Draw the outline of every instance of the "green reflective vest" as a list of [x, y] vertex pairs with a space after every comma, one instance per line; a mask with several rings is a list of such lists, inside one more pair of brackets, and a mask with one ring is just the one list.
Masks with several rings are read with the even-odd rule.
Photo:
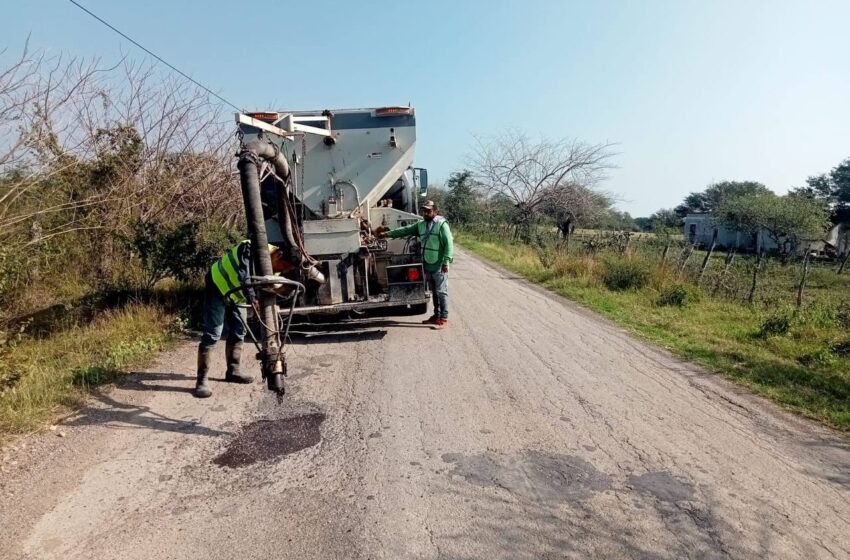
[[441, 230], [446, 221], [438, 218], [434, 220], [430, 235], [427, 231], [427, 221], [421, 221], [417, 223], [420, 239], [423, 243], [422, 249], [423, 253], [423, 261], [427, 264], [432, 265], [440, 263], [441, 235]]
[[[223, 295], [241, 286], [238, 270], [239, 270], [239, 251], [242, 245], [250, 241], [246, 240], [234, 246], [211, 267], [211, 276], [213, 281]], [[246, 300], [245, 295], [243, 290], [237, 290], [229, 295], [232, 301], [238, 304], [244, 303]]]
[[416, 234], [420, 239], [424, 268], [428, 272], [434, 272], [439, 270], [441, 265], [450, 263], [453, 259], [453, 238], [449, 227], [446, 221], [441, 215], [434, 219], [433, 226], [429, 234], [427, 230], [427, 222], [423, 220], [410, 225], [392, 230], [388, 233], [389, 237], [394, 238], [405, 237]]

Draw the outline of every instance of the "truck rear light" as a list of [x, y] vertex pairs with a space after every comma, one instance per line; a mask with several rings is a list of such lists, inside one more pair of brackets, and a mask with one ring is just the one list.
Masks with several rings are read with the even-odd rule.
[[420, 272], [418, 268], [409, 268], [407, 271], [407, 280], [410, 282], [417, 282], [421, 280]]

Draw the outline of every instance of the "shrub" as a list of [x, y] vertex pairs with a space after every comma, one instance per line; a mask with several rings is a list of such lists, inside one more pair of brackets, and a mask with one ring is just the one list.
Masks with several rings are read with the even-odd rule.
[[172, 277], [182, 281], [188, 281], [202, 272], [224, 252], [235, 240], [233, 233], [221, 227], [205, 226], [194, 221], [173, 224], [149, 223], [137, 223], [134, 228], [134, 237], [132, 241], [132, 248], [139, 257], [144, 271], [143, 287], [150, 289], [157, 282], [167, 277]]
[[10, 300], [14, 299], [15, 291], [24, 283], [26, 267], [25, 253], [12, 248], [0, 247], [0, 319], [3, 319], [5, 314], [4, 310], [8, 310]]
[[835, 316], [835, 321], [839, 327], [846, 330], [850, 330], [850, 300], [841, 303], [836, 311]]
[[656, 305], [661, 307], [666, 306], [671, 306], [682, 307], [693, 299], [687, 287], [682, 284], [674, 284], [663, 287], [656, 301]]
[[831, 346], [831, 352], [837, 356], [843, 358], [850, 358], [850, 341], [845, 341], [836, 343]]
[[534, 249], [542, 267], [548, 270], [552, 267], [555, 262], [557, 255], [557, 251], [549, 244], [544, 241], [538, 233], [535, 243], [533, 245]]
[[786, 334], [790, 331], [791, 322], [789, 316], [785, 314], [778, 314], [767, 317], [761, 324], [756, 336], [763, 338], [771, 336], [781, 336]]
[[635, 290], [640, 289], [647, 285], [651, 276], [651, 271], [647, 264], [641, 261], [624, 259], [611, 259], [605, 262], [605, 269], [603, 273], [603, 283], [609, 290], [616, 291]]

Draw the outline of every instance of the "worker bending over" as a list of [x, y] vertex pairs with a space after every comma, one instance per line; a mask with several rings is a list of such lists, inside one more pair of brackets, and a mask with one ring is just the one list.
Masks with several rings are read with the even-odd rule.
[[[252, 383], [252, 377], [241, 373], [240, 366], [243, 343], [245, 336], [246, 302], [250, 302], [256, 313], [260, 309], [255, 291], [247, 285], [253, 273], [252, 246], [250, 240], [245, 240], [233, 247], [212, 266], [205, 276], [205, 282], [203, 312], [203, 333], [198, 350], [197, 373], [197, 382], [193, 393], [196, 398], [208, 398], [213, 394], [207, 383], [210, 366], [211, 349], [220, 338], [224, 328], [226, 365], [225, 382]], [[271, 244], [267, 248], [270, 254], [274, 273], [284, 273], [292, 270], [293, 265], [285, 259], [283, 252]], [[230, 301], [226, 301], [224, 296], [229, 293], [227, 297]]]

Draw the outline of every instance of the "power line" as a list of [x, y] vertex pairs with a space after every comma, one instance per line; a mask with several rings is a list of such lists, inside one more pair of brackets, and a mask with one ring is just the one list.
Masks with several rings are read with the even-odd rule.
[[189, 76], [124, 33], [112, 25], [83, 6], [75, 0], [68, 0], [73, 4], [136, 46], [151, 56], [177, 73], [216, 98], [240, 112], [242, 112], [242, 109]]

